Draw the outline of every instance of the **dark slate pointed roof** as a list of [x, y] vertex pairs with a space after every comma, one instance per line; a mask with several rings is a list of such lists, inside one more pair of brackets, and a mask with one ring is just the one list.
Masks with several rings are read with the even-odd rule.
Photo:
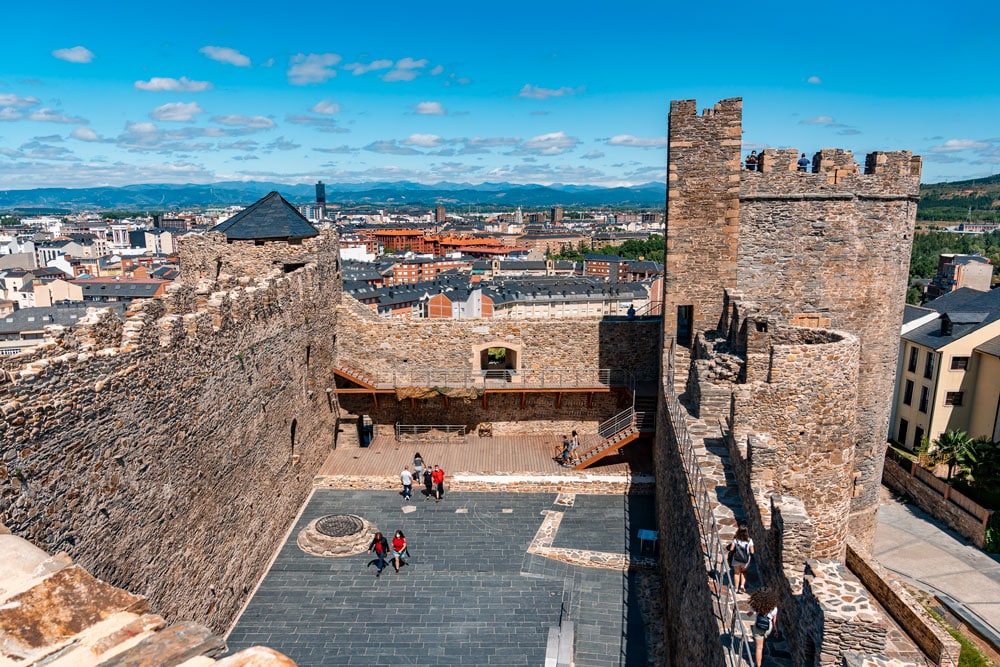
[[262, 240], [299, 239], [317, 236], [318, 232], [298, 210], [288, 202], [276, 191], [272, 191], [264, 197], [237, 214], [212, 228], [210, 231], [225, 233], [227, 240]]

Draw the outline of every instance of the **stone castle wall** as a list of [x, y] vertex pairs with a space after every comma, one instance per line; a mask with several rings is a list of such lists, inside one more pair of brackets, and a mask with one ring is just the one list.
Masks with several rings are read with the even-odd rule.
[[739, 179], [742, 126], [742, 100], [735, 98], [722, 101], [698, 115], [695, 100], [672, 101], [670, 110], [668, 136], [668, 179], [664, 289], [665, 293], [664, 330], [670, 336], [677, 331], [677, 307], [683, 305], [693, 305], [693, 330], [698, 331], [715, 328], [720, 317], [719, 296], [723, 290], [736, 287], [737, 240]]
[[[340, 296], [336, 237], [327, 235], [303, 245], [297, 268], [280, 265], [259, 281], [242, 274], [238, 262], [216, 282], [206, 278], [175, 286], [166, 299], [134, 303], [124, 325], [95, 315], [89, 323], [55, 334], [41, 351], [0, 360], [0, 436], [3, 464], [0, 468], [0, 518], [14, 533], [51, 552], [64, 550], [99, 577], [149, 598], [167, 618], [194, 618], [218, 632], [227, 627], [262, 574], [269, 557], [310, 490], [312, 479], [332, 445], [339, 408], [327, 399], [325, 388], [333, 386], [335, 308]], [[211, 251], [210, 245], [199, 239], [199, 249]]]
[[[753, 331], [750, 337], [767, 339], [767, 354], [748, 354], [746, 381], [734, 395], [732, 425], [734, 432], [767, 436], [750, 439], [745, 460], [755, 487], [742, 489], [745, 499], [773, 493], [801, 498], [815, 526], [812, 558], [843, 558], [848, 529], [848, 519], [853, 478], [852, 465], [854, 450], [853, 424], [856, 418], [858, 340], [849, 334], [824, 330], [779, 327], [764, 334]], [[754, 349], [759, 343], [753, 342], [747, 346]]]
[[485, 346], [508, 347], [518, 352], [517, 368], [527, 370], [564, 369], [608, 369], [625, 370], [651, 379], [657, 376], [660, 342], [659, 322], [655, 320], [580, 319], [412, 320], [379, 317], [350, 297], [346, 297], [338, 315], [337, 346], [344, 361], [378, 378], [388, 380], [395, 371], [401, 375], [424, 369], [449, 369], [478, 372], [480, 368], [477, 350]]
[[853, 458], [856, 477], [851, 503], [852, 531], [863, 544], [869, 544], [873, 536], [902, 316], [919, 185], [920, 160], [906, 151], [867, 155], [865, 174], [857, 173], [853, 156], [849, 151], [824, 149], [812, 157], [816, 173], [794, 172], [795, 151], [764, 151], [766, 171], [741, 173], [738, 280], [741, 292], [760, 306], [762, 314], [786, 322], [833, 328], [851, 332], [861, 340], [856, 452]]

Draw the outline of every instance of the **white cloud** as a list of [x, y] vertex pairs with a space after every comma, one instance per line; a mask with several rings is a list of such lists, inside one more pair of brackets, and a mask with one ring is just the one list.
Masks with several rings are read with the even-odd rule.
[[87, 124], [89, 120], [79, 117], [74, 117], [68, 116], [61, 112], [50, 108], [41, 108], [29, 114], [28, 119], [33, 121], [69, 124]]
[[54, 57], [68, 62], [85, 64], [91, 62], [96, 55], [85, 47], [81, 46], [74, 46], [76, 47], [59, 49], [52, 51]]
[[383, 140], [373, 142], [363, 148], [365, 150], [382, 154], [409, 155], [422, 155], [419, 151], [409, 147], [399, 145], [396, 140]]
[[421, 134], [417, 133], [411, 135], [406, 139], [402, 141], [402, 145], [430, 148], [435, 148], [439, 146], [443, 143], [443, 137], [435, 134]]
[[312, 116], [305, 114], [290, 114], [285, 117], [287, 122], [300, 125], [311, 126], [322, 132], [333, 133], [346, 133], [350, 131], [345, 128], [342, 128], [334, 118], [321, 116]]
[[817, 117], [800, 121], [800, 124], [831, 124], [835, 122], [834, 118], [826, 115], [822, 115]]
[[324, 82], [336, 76], [337, 72], [332, 68], [342, 60], [341, 56], [333, 53], [315, 54], [300, 54], [291, 57], [292, 64], [287, 73], [289, 82], [294, 85], [305, 85]]
[[949, 139], [943, 143], [932, 147], [930, 150], [937, 153], [955, 152], [968, 150], [989, 148], [989, 144], [985, 142], [968, 139]]
[[627, 135], [617, 135], [607, 140], [607, 144], [613, 146], [619, 146], [645, 148], [665, 147], [667, 144], [667, 138], [656, 138], [640, 137], [625, 134]]
[[394, 65], [392, 59], [379, 59], [366, 64], [357, 62], [344, 65], [343, 68], [352, 72], [356, 76], [364, 74], [368, 72], [373, 71], [388, 69]]
[[215, 61], [240, 67], [247, 67], [251, 66], [251, 59], [237, 50], [228, 47], [210, 46], [206, 46], [199, 49], [200, 53]]
[[280, 137], [264, 146], [264, 151], [269, 152], [275, 150], [288, 151], [296, 149], [300, 147], [300, 144], [297, 144], [292, 141], [285, 139], [285, 137]]
[[581, 142], [578, 138], [567, 135], [562, 131], [535, 136], [525, 141], [522, 145], [511, 154], [518, 155], [528, 155], [551, 156], [563, 154], [575, 148]]
[[416, 60], [412, 58], [406, 57], [397, 61], [394, 68], [382, 76], [382, 80], [387, 82], [400, 81], [410, 81], [416, 78], [420, 73], [418, 70], [425, 68], [429, 61], [425, 59]]
[[445, 115], [445, 110], [441, 102], [426, 101], [425, 102], [421, 102], [413, 106], [415, 113], [422, 115]]
[[807, 83], [815, 85], [818, 85], [822, 83], [821, 77], [813, 75], [815, 76], [811, 76], [807, 78]]
[[194, 81], [190, 80], [186, 77], [181, 77], [178, 79], [162, 77], [154, 77], [147, 81], [136, 81], [134, 85], [135, 89], [154, 92], [201, 92], [212, 88], [212, 83], [204, 81]]
[[345, 145], [334, 147], [314, 147], [313, 150], [324, 153], [333, 154], [348, 154], [357, 153], [358, 149]]
[[0, 107], [25, 108], [33, 106], [37, 106], [41, 102], [38, 98], [32, 96], [26, 97], [21, 97], [15, 94], [0, 94]]
[[71, 133], [71, 137], [81, 141], [90, 142], [97, 142], [102, 141], [102, 138], [92, 129], [84, 127], [76, 127]]
[[176, 122], [191, 122], [195, 120], [195, 116], [203, 111], [197, 103], [186, 103], [176, 102], [162, 105], [156, 108], [149, 114], [154, 120]]
[[322, 100], [309, 109], [310, 112], [325, 115], [333, 115], [339, 113], [341, 110], [341, 106], [328, 100]]
[[241, 127], [257, 129], [269, 129], [275, 127], [275, 123], [273, 119], [265, 116], [248, 116], [237, 114], [224, 115], [214, 116], [210, 119], [217, 124], [233, 127]]
[[444, 72], [444, 67], [441, 65], [437, 65], [429, 71], [429, 74], [433, 76], [438, 76]]
[[584, 159], [598, 159], [604, 157], [605, 155], [603, 152], [595, 150], [588, 152], [581, 156]]
[[519, 92], [517, 96], [521, 98], [540, 100], [544, 100], [553, 97], [558, 97], [571, 95], [585, 91], [585, 87], [581, 86], [577, 88], [573, 88], [564, 86], [557, 89], [551, 89], [525, 84]]

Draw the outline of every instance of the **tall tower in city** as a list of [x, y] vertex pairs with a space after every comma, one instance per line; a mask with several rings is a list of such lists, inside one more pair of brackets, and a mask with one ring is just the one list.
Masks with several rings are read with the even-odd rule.
[[563, 219], [563, 206], [555, 206], [551, 208], [551, 224], [559, 224]]
[[326, 199], [325, 184], [320, 180], [316, 185], [316, 203], [319, 210], [319, 215], [320, 219], [326, 219]]
[[436, 224], [438, 224], [446, 222], [446, 211], [445, 206], [441, 205], [437, 205], [435, 209], [434, 214], [434, 220]]

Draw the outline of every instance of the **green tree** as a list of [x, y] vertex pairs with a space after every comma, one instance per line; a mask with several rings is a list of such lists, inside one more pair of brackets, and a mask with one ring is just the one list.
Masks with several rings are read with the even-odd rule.
[[971, 484], [975, 487], [981, 489], [1000, 487], [1000, 444], [985, 437], [981, 437], [972, 441], [969, 446], [964, 464], [968, 467]]
[[948, 465], [947, 481], [951, 481], [955, 467], [967, 465], [970, 453], [974, 440], [964, 431], [947, 430], [933, 441], [931, 452], [936, 462]]
[[20, 219], [12, 216], [4, 216], [0, 218], [0, 227], [12, 226], [16, 226], [20, 224]]

